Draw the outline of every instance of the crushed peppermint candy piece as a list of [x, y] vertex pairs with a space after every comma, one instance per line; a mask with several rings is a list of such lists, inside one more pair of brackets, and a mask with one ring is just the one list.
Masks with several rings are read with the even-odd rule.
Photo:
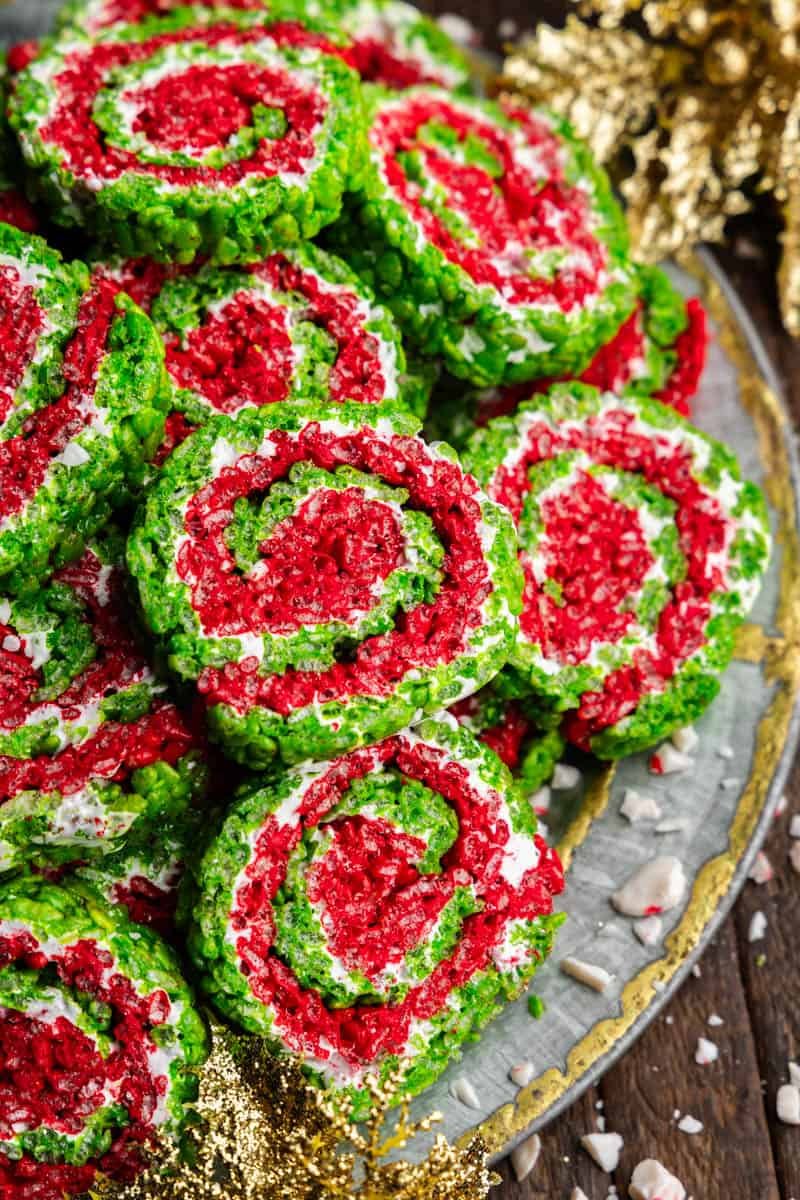
[[614, 976], [601, 967], [584, 962], [574, 957], [568, 957], [561, 960], [560, 965], [562, 972], [579, 982], [599, 992], [604, 992], [613, 980]]
[[575, 1187], [571, 1193], [570, 1200], [588, 1200], [588, 1198], [584, 1192], [580, 1187]]
[[692, 726], [686, 726], [673, 732], [670, 739], [674, 747], [681, 753], [685, 755], [689, 755], [697, 748], [700, 740], [698, 734]]
[[464, 1076], [459, 1076], [454, 1080], [450, 1086], [451, 1095], [462, 1103], [469, 1107], [477, 1110], [481, 1107], [479, 1099], [474, 1087], [469, 1079]]
[[497, 32], [500, 39], [509, 40], [515, 37], [518, 31], [518, 26], [516, 21], [510, 18], [505, 18], [498, 23]]
[[570, 790], [576, 788], [579, 784], [581, 780], [581, 772], [575, 767], [571, 765], [563, 763], [557, 763], [552, 776], [551, 785], [554, 790]]
[[518, 1182], [522, 1182], [528, 1176], [535, 1166], [541, 1151], [541, 1141], [538, 1134], [533, 1134], [520, 1143], [511, 1153], [511, 1164]]
[[694, 765], [694, 760], [686, 754], [682, 753], [671, 743], [667, 742], [661, 745], [649, 760], [649, 768], [652, 774], [662, 775], [675, 773], [687, 770]]
[[693, 977], [698, 978], [698, 979], [702, 977], [702, 970], [699, 964], [694, 964], [691, 971]]
[[749, 942], [753, 943], [764, 939], [767, 927], [767, 919], [763, 911], [759, 910], [752, 915], [748, 931], [748, 938]]
[[792, 1125], [800, 1125], [800, 1088], [791, 1083], [782, 1085], [777, 1091], [776, 1104], [776, 1110], [778, 1118], [782, 1123]]
[[537, 816], [545, 815], [549, 811], [551, 796], [551, 790], [548, 785], [544, 785], [530, 795], [529, 799], [532, 807]]
[[685, 819], [677, 818], [673, 818], [662, 822], [655, 826], [654, 831], [657, 835], [665, 835], [684, 831], [687, 827], [688, 823]]
[[791, 866], [796, 873], [800, 874], [800, 841], [794, 841], [789, 851], [789, 858]]
[[612, 1173], [618, 1166], [620, 1153], [624, 1144], [622, 1136], [616, 1133], [591, 1133], [581, 1137], [581, 1145], [601, 1169], [607, 1173]]
[[469, 21], [461, 15], [453, 13], [444, 13], [436, 18], [437, 24], [453, 41], [462, 46], [470, 46], [479, 45], [481, 38], [478, 29]]
[[535, 1068], [533, 1062], [527, 1061], [516, 1065], [509, 1070], [509, 1077], [514, 1084], [520, 1088], [525, 1087], [530, 1084], [535, 1075]]
[[788, 1066], [789, 1081], [794, 1086], [800, 1088], [800, 1065], [794, 1061], [789, 1061]]
[[658, 1161], [653, 1159], [646, 1159], [639, 1163], [634, 1170], [629, 1187], [630, 1200], [685, 1200], [686, 1192], [681, 1182]]
[[656, 944], [660, 941], [662, 934], [663, 922], [659, 916], [653, 915], [638, 920], [633, 923], [633, 932], [643, 945], [648, 946], [652, 946]]
[[763, 851], [759, 851], [757, 854], [748, 874], [748, 879], [759, 885], [769, 882], [773, 877], [774, 872], [770, 862], [767, 856]]
[[658, 820], [661, 816], [661, 809], [655, 800], [651, 797], [643, 795], [632, 788], [626, 788], [620, 813], [632, 823], [644, 820]]
[[696, 1135], [701, 1133], [704, 1128], [703, 1123], [689, 1114], [685, 1114], [680, 1120], [677, 1127], [680, 1131], [689, 1135]]
[[702, 1066], [710, 1064], [718, 1060], [719, 1055], [719, 1049], [715, 1043], [701, 1036], [698, 1039], [694, 1057], [697, 1064]]
[[739, 777], [726, 777], [721, 780], [720, 787], [724, 790], [733, 790], [739, 787], [742, 781]]
[[732, 760], [736, 754], [730, 745], [724, 745], [719, 747], [716, 752], [719, 757], [725, 760]]
[[717, 1013], [712, 1013], [707, 1020], [707, 1024], [711, 1027], [719, 1027], [724, 1025], [724, 1020]]
[[794, 839], [800, 839], [800, 814], [793, 814], [790, 822], [789, 831], [790, 837]]
[[675, 907], [684, 896], [687, 882], [682, 864], [677, 858], [670, 856], [657, 856], [637, 869], [623, 886], [611, 896], [611, 902], [621, 914], [640, 917], [663, 913]]
[[785, 793], [782, 793], [779, 799], [775, 809], [774, 817], [777, 818], [784, 814], [788, 807], [788, 799]]

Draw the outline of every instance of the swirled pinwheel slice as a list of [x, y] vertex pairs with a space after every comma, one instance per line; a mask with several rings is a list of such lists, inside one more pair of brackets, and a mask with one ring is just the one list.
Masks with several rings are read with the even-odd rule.
[[525, 586], [519, 637], [510, 662], [535, 694], [542, 714], [554, 719], [566, 713], [563, 729], [570, 740], [604, 757], [617, 757], [643, 748], [696, 718], [719, 690], [719, 676], [733, 653], [733, 632], [753, 604], [769, 557], [770, 539], [765, 503], [757, 486], [741, 480], [734, 454], [655, 400], [605, 393], [582, 384], [564, 384], [475, 432], [464, 460], [492, 497], [510, 510], [517, 525]]
[[[663, 271], [656, 267], [638, 267], [637, 272], [641, 289], [638, 305], [607, 343], [600, 348], [577, 380], [605, 391], [653, 396], [685, 415], [689, 414], [689, 401], [696, 392], [705, 363], [708, 339], [705, 312], [697, 298], [684, 301]], [[441, 386], [429, 414], [427, 428], [432, 436], [442, 437], [459, 450], [463, 448], [473, 431], [495, 417], [512, 414], [522, 402], [548, 390], [556, 380], [542, 377], [519, 385], [465, 392], [462, 382], [454, 380]]]
[[172, 268], [143, 259], [95, 264], [95, 277], [112, 280], [147, 310], [164, 342], [167, 368], [173, 383], [173, 413], [168, 422], [168, 439], [172, 445], [183, 439], [179, 436], [215, 412], [229, 413], [286, 400], [313, 403], [348, 400], [391, 408], [399, 406], [421, 415], [426, 409], [432, 378], [430, 371], [409, 367], [394, 319], [343, 262], [308, 243], [276, 254], [259, 263], [240, 267], [201, 266], [197, 271]]
[[183, 10], [190, 9], [196, 22], [216, 23], [225, 16], [249, 13], [263, 20], [266, 14], [270, 19], [291, 19], [316, 18], [328, 5], [305, 0], [300, 3], [295, 0], [67, 0], [57, 14], [56, 23], [58, 29], [71, 27], [86, 33], [94, 39], [118, 32], [128, 26], [176, 14], [179, 21], [183, 15]]
[[453, 91], [472, 91], [470, 65], [463, 53], [441, 28], [414, 5], [401, 0], [335, 0], [332, 9], [345, 33], [352, 39], [351, 60], [363, 81], [394, 89], [402, 89], [421, 84], [436, 84]]
[[9, 114], [29, 167], [35, 174], [57, 220], [65, 224], [84, 223], [123, 252], [188, 262], [201, 254], [222, 262], [258, 259], [273, 249], [312, 236], [339, 214], [343, 191], [358, 182], [364, 159], [364, 125], [358, 79], [332, 42], [292, 21], [263, 26], [229, 12], [216, 26], [199, 20], [188, 8], [171, 17], [126, 27], [94, 42], [69, 29], [44, 46], [39, 57], [13, 80]]
[[161, 342], [149, 319], [113, 286], [90, 282], [85, 265], [64, 263], [41, 239], [0, 224], [0, 340], [4, 365], [0, 374], [0, 589], [8, 593], [29, 589], [52, 570], [79, 555], [86, 541], [107, 521], [111, 507], [126, 497], [139, 480], [144, 463], [162, 441], [168, 397]]
[[29, 876], [0, 886], [0, 1190], [4, 1196], [52, 1200], [86, 1191], [99, 1169], [113, 1176], [135, 1170], [140, 1146], [155, 1135], [179, 1136], [196, 1093], [194, 1070], [207, 1055], [207, 1033], [172, 953], [156, 935], [129, 922], [121, 909], [105, 906], [73, 885], [57, 885]]
[[116, 850], [130, 834], [151, 826], [164, 827], [180, 816], [202, 795], [206, 775], [198, 740], [150, 670], [131, 631], [131, 615], [121, 563], [122, 539], [118, 537], [94, 542], [77, 562], [59, 571], [47, 588], [12, 600], [0, 599], [0, 872], [32, 864], [52, 865], [90, 859]]
[[521, 589], [513, 527], [503, 507], [488, 501], [448, 447], [429, 445], [415, 435], [419, 422], [398, 412], [390, 421], [366, 404], [307, 406], [278, 404], [239, 413], [234, 419], [216, 415], [171, 455], [138, 514], [129, 540], [128, 560], [150, 628], [164, 643], [170, 665], [184, 678], [196, 680], [207, 706], [212, 730], [230, 754], [250, 766], [265, 763], [278, 752], [286, 761], [328, 757], [394, 732], [413, 720], [476, 690], [502, 667], [514, 642]]
[[622, 217], [605, 176], [562, 121], [541, 111], [522, 110], [419, 86], [398, 94], [371, 87], [368, 91], [369, 165], [363, 191], [352, 198], [342, 219], [329, 231], [330, 245], [358, 271], [393, 310], [405, 331], [427, 355], [440, 356], [451, 373], [485, 387], [582, 369], [635, 306], [635, 274], [626, 261], [627, 238]]
[[526, 710], [527, 706], [524, 698], [505, 696], [502, 672], [498, 677], [479, 691], [453, 705], [448, 711], [479, 740], [491, 748], [511, 771], [515, 779], [529, 797], [537, 792], [550, 778], [563, 753], [565, 741], [558, 729], [541, 729]]
[[399, 1065], [405, 1069], [403, 1092], [413, 1094], [427, 1086], [500, 1009], [504, 1001], [520, 994], [549, 950], [559, 918], [552, 915], [552, 901], [564, 885], [558, 856], [535, 834], [535, 815], [498, 758], [451, 718], [423, 720], [419, 726], [328, 763], [306, 766], [245, 786], [199, 868], [200, 891], [189, 946], [213, 1005], [246, 1029], [274, 1038], [276, 1051], [300, 1055], [319, 1082], [347, 1090], [356, 1104], [367, 1100], [361, 1086], [367, 1072], [386, 1073]]

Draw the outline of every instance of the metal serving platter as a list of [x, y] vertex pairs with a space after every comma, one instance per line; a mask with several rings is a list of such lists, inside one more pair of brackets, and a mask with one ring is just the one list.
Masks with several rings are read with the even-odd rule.
[[[776, 548], [766, 582], [717, 701], [697, 725], [700, 741], [693, 770], [659, 778], [649, 773], [646, 754], [627, 760], [611, 770], [577, 757], [583, 784], [571, 794], [556, 794], [548, 822], [550, 836], [561, 848], [568, 865], [567, 889], [560, 904], [568, 914], [553, 957], [537, 978], [536, 989], [547, 1007], [542, 1019], [533, 1020], [524, 997], [510, 1006], [414, 1106], [416, 1116], [440, 1109], [443, 1132], [453, 1141], [480, 1131], [496, 1159], [529, 1131], [550, 1121], [624, 1053], [680, 985], [733, 903], [776, 807], [799, 733], [795, 705], [800, 607], [796, 537], [798, 470], [790, 424], [780, 397], [780, 386], [755, 327], [711, 255], [697, 257], [699, 279], [674, 269], [673, 276], [686, 295], [702, 291], [711, 304], [714, 333], [707, 370], [694, 405], [694, 419], [701, 428], [733, 445], [745, 474], [767, 487]], [[684, 904], [664, 917], [664, 940], [647, 948], [633, 934], [631, 921], [613, 911], [608, 897], [641, 864], [658, 853], [677, 856], [690, 882]], [[17, 0], [0, 11], [0, 39], [6, 44], [46, 33], [57, 4], [50, 0]], [[627, 786], [657, 798], [665, 817], [683, 823], [673, 833], [655, 834], [652, 821], [630, 825], [618, 811]], [[561, 974], [558, 964], [568, 954], [603, 967], [615, 977], [604, 994], [594, 992]], [[508, 1068], [523, 1061], [533, 1062], [537, 1078], [520, 1092], [509, 1079]], [[467, 1076], [481, 1104], [477, 1111], [454, 1097], [450, 1088], [458, 1076]], [[732, 758], [719, 754], [730, 746]]]

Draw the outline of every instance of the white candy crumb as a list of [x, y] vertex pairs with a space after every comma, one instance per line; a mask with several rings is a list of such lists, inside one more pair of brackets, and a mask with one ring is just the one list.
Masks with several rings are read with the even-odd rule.
[[469, 1079], [464, 1076], [459, 1076], [454, 1080], [450, 1086], [451, 1095], [465, 1105], [474, 1109], [480, 1109], [480, 1102], [474, 1087]]
[[700, 739], [693, 726], [687, 726], [673, 732], [670, 739], [672, 743], [679, 752], [685, 755], [689, 755], [698, 747]]
[[720, 787], [724, 790], [733, 790], [737, 788], [741, 785], [741, 779], [737, 777], [726, 777], [721, 780]]
[[468, 46], [477, 44], [480, 40], [478, 32], [475, 26], [463, 17], [454, 13], [444, 13], [436, 18], [438, 25], [452, 40], [461, 45]]
[[716, 1061], [719, 1056], [719, 1049], [715, 1043], [701, 1036], [698, 1040], [694, 1058], [696, 1063], [701, 1066], [708, 1065]]
[[659, 835], [669, 834], [684, 831], [687, 827], [688, 823], [685, 819], [673, 818], [662, 822], [655, 826], [654, 832]]
[[612, 1173], [618, 1166], [620, 1153], [624, 1144], [622, 1137], [616, 1133], [593, 1133], [582, 1136], [581, 1145], [601, 1169], [607, 1173]]
[[661, 775], [676, 773], [687, 770], [694, 765], [692, 758], [682, 753], [671, 743], [667, 742], [661, 745], [651, 757], [649, 767], [651, 773]]
[[791, 819], [789, 829], [790, 836], [794, 839], [800, 839], [800, 814], [794, 814]]
[[598, 1131], [602, 1133], [606, 1131], [606, 1118], [602, 1114], [598, 1114], [595, 1119]]
[[2, 645], [3, 650], [11, 653], [19, 651], [22, 644], [20, 638], [12, 634], [9, 634], [3, 638]]
[[682, 1117], [678, 1123], [678, 1130], [689, 1135], [696, 1135], [702, 1133], [704, 1126], [701, 1122], [689, 1114]]
[[612, 894], [611, 901], [615, 908], [624, 915], [640, 917], [661, 913], [672, 909], [681, 901], [686, 889], [686, 877], [681, 862], [673, 856], [657, 856], [640, 867], [619, 890]]
[[792, 868], [796, 873], [800, 874], [800, 841], [794, 841], [791, 846], [789, 853], [789, 857]]
[[759, 851], [748, 874], [748, 878], [753, 882], [760, 885], [770, 881], [773, 876], [773, 869], [767, 856], [763, 851]]
[[525, 1087], [532, 1082], [535, 1075], [535, 1068], [532, 1062], [527, 1061], [512, 1067], [509, 1071], [509, 1077], [514, 1084], [520, 1088]]
[[570, 1200], [588, 1200], [588, 1198], [580, 1187], [575, 1187], [571, 1193]]
[[776, 1100], [776, 1110], [778, 1118], [782, 1123], [792, 1125], [800, 1125], [800, 1088], [792, 1084], [784, 1084], [778, 1090]]
[[784, 792], [779, 798], [775, 811], [774, 817], [777, 818], [783, 815], [788, 807], [788, 798]]
[[604, 1111], [604, 1102], [602, 1099], [598, 1099], [595, 1103], [595, 1109], [598, 1111]]
[[522, 1182], [528, 1176], [535, 1166], [541, 1151], [541, 1141], [539, 1135], [533, 1134], [522, 1142], [512, 1151], [510, 1159], [517, 1181]]
[[643, 918], [633, 923], [633, 931], [642, 944], [646, 946], [652, 946], [656, 944], [661, 940], [663, 924], [660, 917], [654, 915]]
[[725, 1023], [722, 1018], [716, 1013], [712, 1013], [708, 1019], [708, 1023], [712, 1029], [717, 1029], [720, 1025], [724, 1025]]
[[666, 986], [664, 980], [658, 978], [654, 979], [652, 984], [653, 988], [656, 992], [660, 993], [664, 991]]
[[694, 977], [698, 979], [702, 977], [702, 972], [701, 968], [699, 964], [695, 964], [692, 968], [691, 972]]
[[579, 982], [599, 992], [604, 992], [613, 980], [614, 976], [601, 967], [587, 963], [573, 957], [568, 957], [561, 960], [560, 965], [562, 972]]
[[728, 745], [724, 745], [717, 749], [717, 755], [724, 760], [733, 760], [735, 753], [732, 747]]
[[753, 914], [750, 923], [748, 933], [748, 938], [749, 942], [753, 943], [764, 939], [767, 927], [767, 919], [765, 914], [760, 909]]
[[620, 808], [621, 815], [627, 818], [632, 824], [642, 820], [658, 820], [661, 816], [661, 809], [655, 800], [651, 797], [642, 795], [633, 788], [626, 788], [624, 795], [623, 802]]
[[529, 800], [531, 805], [538, 816], [545, 814], [549, 811], [551, 796], [550, 786], [544, 785], [535, 792], [530, 795]]
[[554, 790], [569, 790], [577, 787], [581, 780], [581, 772], [575, 767], [571, 765], [563, 763], [558, 763], [555, 767], [551, 781], [551, 785]]
[[515, 37], [518, 31], [518, 25], [513, 19], [507, 18], [500, 21], [497, 28], [497, 32], [500, 39], [505, 40]]
[[629, 1187], [630, 1200], [685, 1200], [686, 1192], [680, 1181], [673, 1175], [657, 1160], [647, 1159], [639, 1163], [634, 1170]]
[[794, 1086], [800, 1088], [800, 1065], [793, 1061], [789, 1061], [788, 1066], [789, 1081]]

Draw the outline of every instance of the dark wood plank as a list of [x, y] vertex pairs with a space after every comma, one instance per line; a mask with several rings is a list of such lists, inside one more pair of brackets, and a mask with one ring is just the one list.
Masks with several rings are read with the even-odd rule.
[[[703, 959], [701, 978], [691, 978], [668, 1007], [668, 1012], [657, 1019], [628, 1054], [608, 1072], [600, 1084], [609, 1128], [623, 1135], [625, 1145], [615, 1183], [624, 1196], [633, 1168], [643, 1157], [658, 1157], [698, 1200], [779, 1200], [750, 1017], [740, 976], [734, 924], [729, 920]], [[696, 1065], [694, 1057], [698, 1036], [706, 1036], [720, 1048], [718, 1062], [705, 1066]], [[704, 1132], [692, 1136], [678, 1129], [675, 1110], [702, 1121]], [[722, 1017], [725, 1025], [713, 1029], [706, 1023], [713, 1012]]]
[[[741, 964], [761, 1076], [765, 1084], [764, 1096], [778, 1178], [784, 1198], [800, 1196], [800, 1130], [778, 1122], [775, 1110], [776, 1093], [779, 1086], [788, 1081], [787, 1066], [789, 1060], [800, 1060], [800, 959], [797, 954], [797, 932], [800, 927], [800, 879], [790, 866], [788, 826], [793, 811], [800, 812], [800, 764], [796, 764], [787, 794], [790, 801], [786, 813], [776, 821], [764, 848], [776, 872], [770, 882], [760, 886], [748, 884], [737, 906], [735, 916]], [[751, 945], [747, 937], [753, 914], [760, 909], [768, 921], [765, 939]]]

